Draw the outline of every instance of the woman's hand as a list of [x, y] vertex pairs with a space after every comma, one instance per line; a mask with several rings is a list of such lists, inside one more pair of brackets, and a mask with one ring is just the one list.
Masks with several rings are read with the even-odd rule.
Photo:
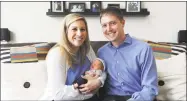
[[99, 89], [101, 85], [101, 81], [98, 79], [95, 79], [91, 80], [87, 80], [89, 81], [85, 84], [80, 85], [81, 89], [79, 89], [80, 92], [85, 94], [86, 93], [87, 94], [95, 91]]
[[78, 84], [76, 83], [74, 84], [73, 85], [74, 89], [78, 89]]

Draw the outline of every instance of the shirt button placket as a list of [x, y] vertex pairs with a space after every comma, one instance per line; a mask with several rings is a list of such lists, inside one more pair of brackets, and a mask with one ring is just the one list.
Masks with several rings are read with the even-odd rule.
[[120, 74], [121, 73], [117, 72], [117, 77], [116, 75], [118, 82], [120, 80], [119, 76]]
[[121, 73], [117, 73], [118, 77], [120, 74]]

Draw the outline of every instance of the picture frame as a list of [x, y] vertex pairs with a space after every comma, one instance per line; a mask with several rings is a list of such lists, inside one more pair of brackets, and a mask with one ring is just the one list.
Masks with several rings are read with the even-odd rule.
[[69, 12], [85, 12], [85, 3], [69, 3]]
[[141, 8], [141, 1], [126, 1], [126, 12], [140, 12]]
[[120, 4], [108, 4], [107, 8], [108, 7], [115, 7], [120, 9]]
[[91, 1], [90, 4], [90, 11], [93, 12], [100, 12], [102, 8], [101, 9], [102, 5], [101, 7], [101, 1]]
[[54, 12], [64, 12], [65, 6], [63, 1], [52, 1], [51, 4], [51, 11]]

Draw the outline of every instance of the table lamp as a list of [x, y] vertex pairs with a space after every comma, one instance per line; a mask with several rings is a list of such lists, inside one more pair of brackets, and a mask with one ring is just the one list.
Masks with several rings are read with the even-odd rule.
[[8, 28], [1, 28], [1, 34], [0, 32], [1, 35], [0, 40], [1, 38], [1, 42], [5, 42], [6, 44], [9, 40], [10, 42], [10, 30], [9, 32]]

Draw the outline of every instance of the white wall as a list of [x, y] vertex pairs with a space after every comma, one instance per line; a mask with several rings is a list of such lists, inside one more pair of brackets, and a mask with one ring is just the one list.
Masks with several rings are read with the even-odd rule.
[[[13, 42], [57, 42], [59, 39], [61, 27], [61, 22], [64, 17], [50, 17], [46, 15], [46, 13], [50, 6], [50, 2], [1, 2], [1, 28], [8, 28], [13, 34]], [[131, 35], [138, 38], [150, 40], [154, 41], [177, 42], [177, 35], [178, 31], [182, 29], [186, 29], [186, 2], [143, 2], [143, 7], [148, 9], [150, 11], [150, 15], [146, 17], [124, 17], [126, 20], [125, 31]], [[86, 17], [88, 22], [90, 38], [92, 40], [108, 40], [101, 34], [102, 32], [99, 20], [99, 16], [97, 17]], [[122, 8], [126, 7], [125, 6], [124, 2], [120, 2]], [[108, 2], [103, 3], [104, 9]]]

